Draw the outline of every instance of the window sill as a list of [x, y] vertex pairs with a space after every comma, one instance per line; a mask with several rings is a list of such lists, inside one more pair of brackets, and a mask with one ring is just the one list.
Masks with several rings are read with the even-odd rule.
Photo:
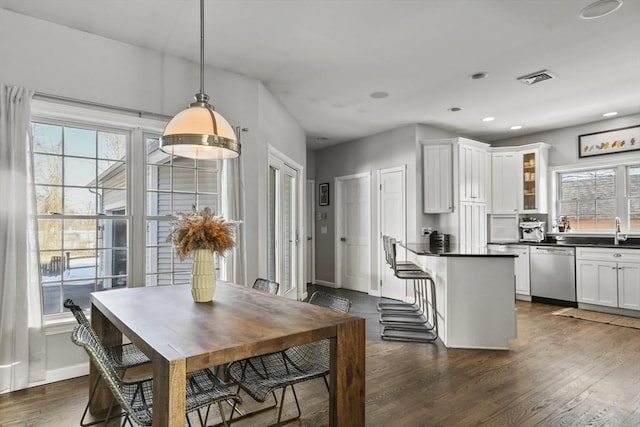
[[75, 328], [78, 324], [76, 320], [71, 313], [58, 314], [60, 315], [51, 316], [44, 320], [44, 325], [45, 335], [55, 335], [67, 333], [71, 333]]

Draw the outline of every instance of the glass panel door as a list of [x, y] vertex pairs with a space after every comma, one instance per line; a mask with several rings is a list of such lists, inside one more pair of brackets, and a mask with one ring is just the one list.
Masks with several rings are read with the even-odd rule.
[[268, 255], [268, 273], [269, 279], [280, 283], [280, 294], [285, 295], [289, 294], [294, 298], [298, 297], [295, 292], [297, 288], [298, 262], [297, 249], [298, 240], [297, 219], [297, 171], [278, 159], [272, 158], [270, 160], [268, 184], [269, 188]]
[[523, 153], [523, 210], [527, 211], [530, 210], [535, 210], [537, 205], [536, 200], [536, 157], [535, 152]]

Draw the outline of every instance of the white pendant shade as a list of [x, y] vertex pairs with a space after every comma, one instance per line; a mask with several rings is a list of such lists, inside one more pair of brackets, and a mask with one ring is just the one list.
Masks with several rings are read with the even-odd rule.
[[163, 151], [173, 155], [190, 158], [213, 160], [226, 159], [238, 157], [240, 153], [240, 148], [233, 129], [226, 119], [214, 110], [209, 104], [196, 102], [186, 109], [174, 116], [166, 126], [160, 141], [160, 147]]
[[240, 156], [240, 145], [237, 141], [234, 130], [224, 117], [217, 113], [209, 103], [209, 96], [204, 93], [204, 0], [200, 0], [200, 90], [195, 96], [195, 101], [190, 106], [173, 117], [166, 126], [160, 141], [160, 150], [173, 155], [195, 159], [217, 160], [234, 158]]

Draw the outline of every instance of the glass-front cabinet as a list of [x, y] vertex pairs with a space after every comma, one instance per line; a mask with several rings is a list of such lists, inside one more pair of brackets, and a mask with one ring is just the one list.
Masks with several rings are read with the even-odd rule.
[[549, 145], [542, 143], [531, 144], [530, 148], [522, 151], [522, 170], [521, 180], [522, 184], [521, 203], [520, 211], [524, 213], [547, 213], [547, 173], [548, 153]]
[[536, 175], [536, 151], [523, 153], [522, 159], [523, 183], [523, 210], [528, 211], [537, 210], [537, 202]]

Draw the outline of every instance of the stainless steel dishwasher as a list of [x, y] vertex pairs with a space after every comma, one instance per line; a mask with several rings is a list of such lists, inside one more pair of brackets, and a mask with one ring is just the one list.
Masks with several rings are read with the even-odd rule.
[[575, 248], [571, 247], [539, 246], [534, 246], [530, 248], [530, 282], [532, 299], [545, 302], [559, 303], [563, 305], [577, 306], [576, 301], [575, 270]]

